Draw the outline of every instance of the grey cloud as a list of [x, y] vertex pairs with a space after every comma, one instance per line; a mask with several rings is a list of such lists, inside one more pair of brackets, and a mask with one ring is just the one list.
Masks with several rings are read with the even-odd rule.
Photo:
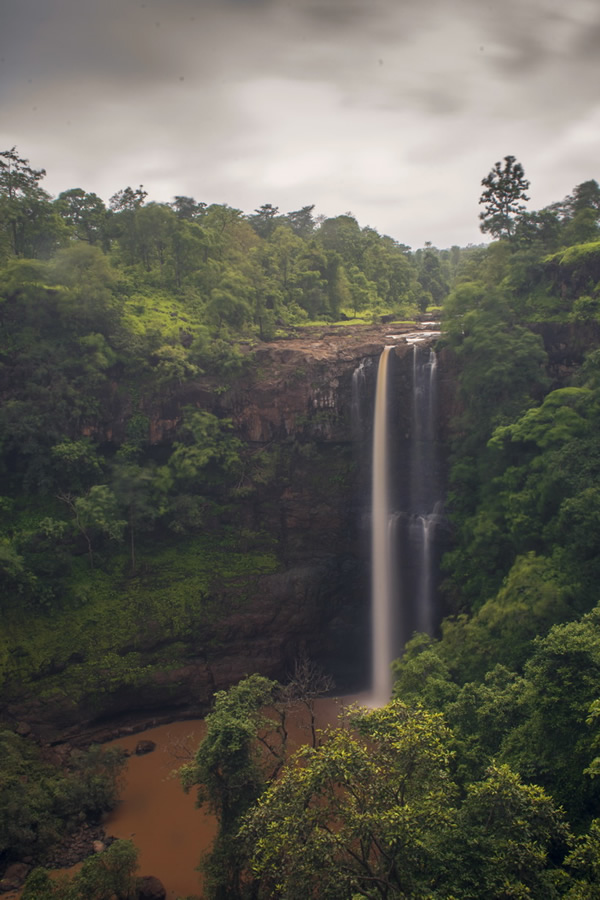
[[598, 60], [591, 48], [599, 33], [597, 0], [452, 0], [237, 0], [3, 0], [7, 11], [0, 37], [0, 56], [5, 56], [0, 85], [0, 145], [17, 143], [33, 164], [47, 167], [49, 189], [55, 192], [79, 184], [106, 197], [124, 184], [144, 182], [153, 199], [166, 200], [178, 192], [251, 210], [265, 201], [290, 209], [316, 201], [318, 210], [330, 215], [352, 207], [360, 220], [416, 246], [428, 238], [439, 244], [477, 240], [477, 201], [480, 179], [505, 152], [517, 153], [534, 184], [536, 166], [545, 185], [568, 173], [570, 183], [543, 202], [559, 198], [576, 183], [599, 174], [584, 167], [592, 156], [589, 127], [577, 129], [597, 102]]

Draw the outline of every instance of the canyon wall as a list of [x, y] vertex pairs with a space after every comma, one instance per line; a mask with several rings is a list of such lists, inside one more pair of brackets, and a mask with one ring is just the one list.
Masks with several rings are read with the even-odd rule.
[[[384, 345], [395, 346], [391, 385], [393, 429], [397, 436], [394, 463], [401, 485], [411, 427], [413, 349], [401, 327], [382, 326], [303, 328], [296, 337], [248, 348], [249, 364], [243, 377], [226, 387], [208, 375], [178, 386], [169, 396], [140, 400], [139, 409], [149, 420], [151, 440], [158, 454], [172, 443], [185, 406], [205, 409], [228, 419], [250, 455], [265, 448], [276, 449], [274, 469], [249, 496], [236, 499], [233, 512], [241, 549], [244, 553], [244, 533], [259, 534], [278, 560], [277, 571], [257, 572], [213, 586], [209, 596], [202, 598], [202, 612], [178, 638], [144, 614], [142, 585], [139, 630], [113, 649], [124, 670], [135, 657], [136, 678], [120, 677], [109, 663], [94, 670], [92, 680], [74, 692], [64, 688], [65, 674], [73, 681], [86, 660], [77, 646], [67, 659], [47, 661], [28, 685], [8, 684], [0, 712], [10, 723], [25, 721], [38, 734], [51, 740], [135, 715], [154, 717], [203, 714], [214, 693], [254, 671], [284, 680], [298, 657], [306, 654], [334, 676], [339, 692], [360, 689], [368, 683], [370, 667], [370, 465], [373, 401], [378, 360]], [[549, 371], [556, 387], [579, 365], [588, 343], [596, 338], [585, 330], [546, 325], [537, 328], [550, 354]], [[438, 408], [440, 445], [447, 446], [449, 420], [458, 411], [456, 362], [446, 349], [438, 353], [439, 385]], [[108, 441], [122, 428], [128, 412], [117, 388], [92, 436]], [[356, 396], [356, 371], [360, 370], [360, 396]], [[435, 344], [436, 337], [425, 334], [425, 344]], [[165, 608], [169, 603], [169, 585], [165, 583]]]
[[[88, 661], [77, 646], [67, 660], [50, 661], [36, 674], [36, 687], [10, 684], [2, 713], [11, 722], [25, 721], [40, 736], [53, 740], [136, 716], [200, 715], [207, 710], [214, 690], [223, 689], [253, 671], [285, 680], [298, 657], [307, 656], [333, 675], [339, 692], [364, 688], [369, 676], [369, 509], [371, 410], [378, 359], [385, 344], [397, 344], [395, 355], [407, 364], [395, 366], [394, 404], [400, 420], [413, 352], [399, 329], [391, 335], [389, 325], [359, 328], [309, 328], [293, 339], [263, 344], [251, 351], [244, 377], [226, 388], [209, 375], [184, 384], [167, 397], [140, 401], [139, 410], [149, 419], [151, 439], [158, 453], [170, 446], [185, 407], [205, 409], [230, 420], [248, 455], [269, 447], [276, 462], [268, 477], [249, 496], [236, 499], [233, 511], [237, 533], [259, 534], [280, 562], [276, 572], [255, 573], [226, 584], [213, 584], [210, 597], [202, 598], [204, 612], [177, 641], [144, 612], [142, 587], [139, 631], [115, 648], [119, 665], [135, 659], [136, 677], [120, 677], [112, 666], [98, 667], [90, 683], [73, 691], [65, 686]], [[100, 421], [92, 436], [101, 442], [117, 436], [128, 412], [115, 388], [110, 414]], [[353, 374], [361, 364], [365, 372], [359, 419], [353, 405]]]

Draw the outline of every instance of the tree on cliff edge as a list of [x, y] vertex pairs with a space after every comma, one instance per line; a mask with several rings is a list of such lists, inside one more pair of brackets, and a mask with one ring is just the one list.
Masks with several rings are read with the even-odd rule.
[[481, 224], [479, 229], [484, 233], [488, 232], [498, 238], [511, 236], [514, 232], [516, 220], [526, 207], [519, 201], [528, 201], [529, 197], [525, 193], [529, 187], [529, 182], [525, 177], [522, 165], [516, 161], [516, 157], [508, 155], [504, 159], [504, 166], [498, 160], [491, 171], [481, 182], [485, 189], [480, 197], [479, 204], [485, 204], [485, 210], [480, 213]]

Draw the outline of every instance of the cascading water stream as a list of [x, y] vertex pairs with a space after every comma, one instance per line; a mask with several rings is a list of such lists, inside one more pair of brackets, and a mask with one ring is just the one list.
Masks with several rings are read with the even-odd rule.
[[[437, 451], [437, 357], [432, 349], [414, 345], [411, 370], [412, 387], [411, 402], [399, 433], [390, 433], [388, 395], [390, 347], [385, 348], [380, 358], [376, 384], [372, 455], [371, 542], [372, 584], [372, 678], [370, 702], [376, 706], [385, 704], [391, 696], [392, 684], [391, 664], [415, 631], [433, 634], [436, 624], [436, 597], [440, 547], [440, 529], [443, 525], [439, 464]], [[393, 472], [388, 459], [392, 445], [395, 451]], [[363, 374], [357, 370], [357, 383]]]
[[366, 397], [366, 371], [371, 362], [370, 358], [363, 359], [352, 374], [351, 418], [354, 436], [355, 440], [360, 441], [364, 432], [365, 409]]
[[[432, 634], [435, 624], [433, 566], [433, 546], [436, 528], [441, 522], [441, 504], [439, 498], [436, 457], [437, 393], [437, 357], [432, 348], [426, 351], [415, 344], [413, 348], [412, 433], [410, 444], [410, 486], [408, 502], [406, 511], [409, 517], [409, 536], [410, 556], [414, 570], [412, 587], [414, 611], [411, 629]], [[410, 633], [402, 636], [404, 642], [410, 637]]]
[[372, 472], [372, 687], [372, 702], [376, 705], [384, 705], [390, 699], [392, 683], [390, 665], [393, 652], [392, 575], [389, 502], [388, 420], [387, 409], [388, 369], [389, 355], [392, 347], [385, 347], [380, 358], [377, 377], [373, 437]]

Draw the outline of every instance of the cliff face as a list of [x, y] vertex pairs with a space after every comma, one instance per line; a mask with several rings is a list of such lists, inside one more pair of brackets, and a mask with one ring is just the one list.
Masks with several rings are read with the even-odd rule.
[[[120, 678], [110, 667], [93, 670], [96, 682], [74, 694], [60, 687], [63, 672], [76, 671], [83, 654], [76, 646], [68, 658], [49, 661], [23, 692], [14, 683], [1, 711], [11, 721], [26, 720], [37, 733], [53, 738], [125, 716], [200, 715], [208, 708], [212, 694], [254, 671], [284, 679], [299, 656], [306, 655], [334, 675], [339, 691], [359, 689], [367, 684], [369, 667], [369, 616], [370, 467], [373, 401], [378, 360], [384, 345], [395, 345], [391, 392], [398, 445], [395, 464], [401, 480], [410, 428], [413, 352], [410, 335], [397, 328], [378, 326], [303, 329], [296, 338], [263, 344], [251, 351], [245, 375], [227, 389], [208, 375], [180, 386], [169, 398], [140, 401], [139, 409], [149, 420], [151, 439], [159, 451], [173, 440], [185, 406], [199, 407], [231, 420], [236, 435], [244, 442], [248, 456], [269, 450], [271, 469], [250, 495], [238, 497], [226, 523], [230, 528], [232, 514], [243, 554], [243, 533], [259, 534], [279, 560], [279, 570], [214, 584], [209, 597], [199, 598], [200, 614], [191, 617], [188, 630], [175, 636], [142, 612], [138, 631], [114, 650], [126, 669], [135, 656], [136, 678]], [[556, 387], [580, 364], [584, 351], [596, 336], [570, 326], [541, 325], [538, 329], [549, 353], [549, 371]], [[439, 443], [446, 444], [449, 419], [457, 412], [456, 362], [446, 348], [438, 356], [439, 396]], [[94, 431], [96, 439], [108, 439], [122, 429], [124, 418], [115, 387], [112, 421]], [[435, 344], [436, 337], [423, 332], [424, 344]], [[168, 610], [170, 602], [167, 583], [164, 606]]]
[[[369, 663], [369, 594], [368, 557], [371, 412], [378, 358], [385, 344], [394, 344], [400, 362], [395, 390], [400, 411], [413, 349], [399, 330], [392, 332], [387, 325], [361, 328], [303, 329], [301, 338], [263, 344], [252, 355], [248, 374], [226, 391], [208, 377], [183, 385], [171, 398], [147, 410], [153, 442], [167, 445], [173, 437], [184, 406], [196, 406], [230, 419], [250, 454], [266, 447], [275, 451], [276, 468], [252, 496], [236, 501], [235, 514], [240, 527], [267, 534], [281, 563], [281, 571], [251, 577], [236, 586], [222, 586], [211, 598], [212, 613], [172, 648], [165, 632], [141, 621], [139, 635], [131, 635], [131, 645], [116, 649], [125, 660], [131, 651], [141, 655], [145, 673], [133, 683], [120, 683], [108, 672], [97, 672], [112, 687], [87, 691], [75, 698], [56, 691], [51, 701], [15, 694], [4, 711], [12, 720], [24, 720], [45, 737], [93, 728], [103, 721], [136, 714], [202, 714], [214, 693], [254, 671], [284, 679], [300, 655], [308, 656], [334, 675], [339, 691], [364, 687]], [[362, 363], [364, 376], [359, 408], [352, 375]], [[168, 666], [161, 664], [166, 652], [172, 656]], [[40, 676], [41, 691], [47, 682]]]

